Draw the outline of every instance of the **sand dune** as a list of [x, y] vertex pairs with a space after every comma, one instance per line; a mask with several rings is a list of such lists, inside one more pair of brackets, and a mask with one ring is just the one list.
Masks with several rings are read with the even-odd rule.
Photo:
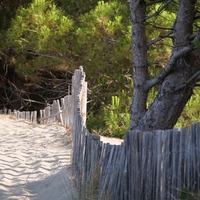
[[55, 123], [47, 125], [33, 125], [25, 120], [15, 119], [6, 115], [0, 115], [0, 200], [18, 200], [69, 200], [77, 198], [77, 192], [74, 186], [71, 175], [70, 166], [71, 144], [71, 137], [70, 132], [63, 127]]

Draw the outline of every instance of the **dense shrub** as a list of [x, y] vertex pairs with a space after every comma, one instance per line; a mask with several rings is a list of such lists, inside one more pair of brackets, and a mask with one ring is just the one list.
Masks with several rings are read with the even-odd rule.
[[[57, 69], [62, 68], [72, 71], [80, 65], [82, 65], [86, 74], [89, 87], [88, 98], [88, 117], [87, 126], [91, 131], [100, 132], [105, 135], [123, 137], [129, 126], [130, 120], [130, 109], [133, 85], [132, 72], [131, 35], [132, 32], [128, 2], [124, 0], [112, 1], [87, 1], [35, 0], [27, 6], [29, 0], [24, 1], [24, 5], [17, 10], [16, 15], [9, 24], [9, 29], [0, 32], [0, 48], [5, 54], [4, 66], [13, 66], [20, 76], [25, 76], [39, 83], [41, 81], [37, 77], [37, 69]], [[157, 43], [150, 46], [149, 61], [151, 69], [150, 78], [158, 74], [166, 63], [171, 52], [171, 47], [172, 41], [170, 37], [165, 40], [161, 40]], [[172, 25], [174, 19], [173, 8], [169, 8], [158, 15], [147, 20], [147, 40], [151, 43], [154, 39], [163, 35]], [[177, 123], [177, 126], [187, 126], [193, 122], [198, 121], [200, 117], [198, 105], [198, 101], [199, 93], [196, 91], [196, 95], [189, 101]], [[149, 107], [159, 88], [158, 86], [151, 89], [148, 99], [147, 107]], [[150, 15], [161, 6], [157, 5], [147, 10], [147, 14]], [[159, 27], [153, 27], [155, 21], [162, 25]]]
[[15, 62], [15, 70], [21, 75], [25, 74], [30, 77], [36, 78], [36, 73], [37, 69], [54, 67], [60, 65], [65, 65], [67, 58], [67, 47], [70, 43], [70, 35], [73, 28], [73, 21], [67, 16], [65, 16], [61, 9], [58, 9], [55, 4], [51, 1], [41, 0], [35, 0], [26, 8], [22, 7], [17, 11], [16, 16], [11, 22], [11, 26], [6, 33], [4, 41], [2, 44], [2, 48], [5, 51], [12, 49]]

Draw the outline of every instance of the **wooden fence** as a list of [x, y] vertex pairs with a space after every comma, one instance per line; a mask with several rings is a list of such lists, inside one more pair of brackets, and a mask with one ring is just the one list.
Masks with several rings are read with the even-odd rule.
[[[176, 129], [163, 131], [146, 132], [134, 131], [128, 131], [121, 145], [112, 145], [101, 142], [99, 136], [88, 134], [88, 131], [83, 123], [82, 117], [80, 113], [81, 104], [80, 95], [74, 96], [75, 102], [73, 136], [73, 158], [72, 162], [73, 172], [76, 177], [78, 187], [83, 189], [85, 194], [90, 194], [91, 186], [96, 192], [94, 199], [117, 200], [170, 200], [179, 199], [180, 192], [188, 190], [196, 193], [200, 188], [200, 123], [194, 124], [188, 129], [184, 128], [180, 130]], [[80, 81], [86, 79], [83, 73]], [[82, 81], [78, 86], [80, 92]]]
[[[41, 112], [41, 117], [40, 121], [44, 122], [52, 120], [59, 120], [62, 124], [71, 128], [73, 135], [73, 143], [72, 170], [75, 177], [77, 186], [86, 194], [90, 193], [91, 187], [93, 187], [94, 193], [93, 199], [102, 200], [102, 199], [109, 200], [173, 200], [178, 199], [182, 189], [183, 191], [189, 190], [196, 193], [200, 187], [200, 123], [192, 125], [188, 130], [184, 128], [180, 130], [176, 129], [163, 131], [146, 132], [134, 131], [127, 131], [125, 138], [121, 145], [113, 145], [101, 142], [99, 136], [89, 134], [85, 125], [86, 119], [87, 84], [85, 81], [85, 73], [81, 70], [76, 70], [72, 82], [72, 94], [59, 101], [55, 101], [53, 105]], [[28, 115], [33, 116], [33, 114]]]
[[[13, 110], [15, 111], [5, 109], [1, 110], [0, 109], [0, 114], [7, 114], [15, 116], [17, 118], [25, 119], [30, 121], [34, 124], [39, 123], [44, 124], [51, 123], [56, 121], [59, 122], [66, 127], [73, 129], [74, 115], [75, 112], [74, 107], [77, 107], [81, 116], [83, 123], [84, 126], [86, 122], [87, 96], [87, 84], [88, 83], [83, 80], [81, 80], [85, 74], [82, 69], [75, 71], [73, 76], [72, 79], [72, 85], [70, 94], [66, 95], [65, 97], [58, 100], [54, 100], [52, 104], [48, 106], [44, 109], [39, 111], [23, 111]], [[79, 99], [74, 100], [77, 95]], [[80, 104], [81, 103], [81, 111], [80, 108]], [[81, 101], [80, 102], [79, 104], [77, 101]], [[69, 92], [69, 87], [68, 90]]]
[[79, 139], [86, 138], [82, 141], [76, 143], [79, 145], [74, 148], [74, 154], [79, 154], [74, 157], [73, 163], [77, 176], [78, 184], [82, 183], [85, 187], [85, 191], [90, 188], [90, 184], [94, 184], [92, 176], [98, 176], [98, 190], [97, 199], [128, 200], [138, 200], [142, 199], [147, 200], [173, 200], [178, 198], [182, 190], [186, 191], [186, 188], [193, 192], [197, 192], [200, 187], [200, 124], [193, 124], [190, 129], [185, 129], [179, 130], [175, 129], [171, 130], [150, 132], [128, 131], [125, 138], [124, 142], [120, 145], [103, 144], [98, 136], [87, 135], [87, 130], [83, 128], [80, 132], [83, 137], [79, 136]]

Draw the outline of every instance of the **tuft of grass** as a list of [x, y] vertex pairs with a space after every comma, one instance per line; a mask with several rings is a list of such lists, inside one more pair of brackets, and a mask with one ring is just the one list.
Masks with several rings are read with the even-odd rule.
[[200, 191], [192, 191], [188, 188], [184, 187], [180, 189], [179, 192], [179, 200], [200, 200]]
[[[101, 167], [99, 163], [96, 163], [91, 172], [91, 176], [89, 181], [87, 182], [86, 183], [86, 178], [85, 176], [81, 185], [79, 196], [79, 199], [84, 200], [94, 200], [98, 199], [99, 190], [101, 177]], [[111, 197], [107, 194], [104, 193], [103, 197], [100, 199], [105, 200], [111, 200]]]

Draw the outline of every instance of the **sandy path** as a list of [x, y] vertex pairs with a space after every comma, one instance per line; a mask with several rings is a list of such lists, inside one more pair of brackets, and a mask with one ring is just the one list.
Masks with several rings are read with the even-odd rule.
[[69, 168], [70, 164], [71, 140], [70, 133], [63, 127], [56, 124], [42, 125], [35, 125], [35, 126], [24, 120], [14, 119], [9, 116], [4, 115], [0, 115], [0, 200], [13, 200], [17, 199], [24, 200], [66, 200], [77, 199], [76, 194], [77, 194], [74, 186]]

